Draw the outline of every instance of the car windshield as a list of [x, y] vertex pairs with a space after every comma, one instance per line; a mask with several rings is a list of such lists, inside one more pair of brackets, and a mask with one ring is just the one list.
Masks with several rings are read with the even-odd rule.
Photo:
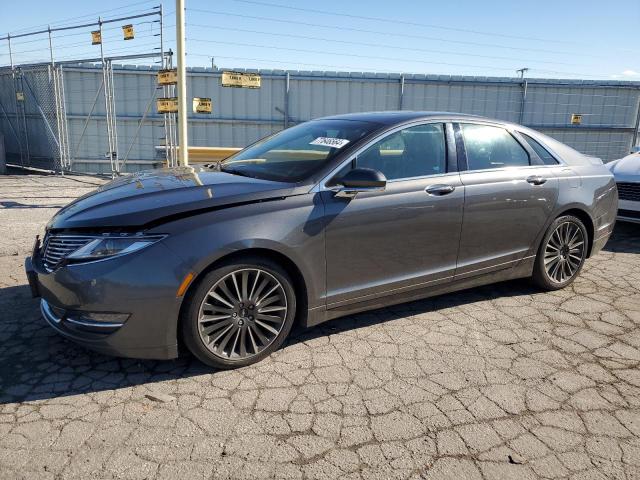
[[307, 122], [283, 131], [259, 141], [224, 161], [221, 166], [222, 171], [239, 175], [277, 181], [296, 182], [308, 177], [321, 168], [342, 151], [380, 127], [377, 123], [347, 120], [328, 119]]

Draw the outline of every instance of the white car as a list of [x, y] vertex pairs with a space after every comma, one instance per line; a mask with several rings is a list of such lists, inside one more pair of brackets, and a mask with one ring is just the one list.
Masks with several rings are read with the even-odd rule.
[[633, 152], [629, 155], [620, 159], [605, 164], [613, 174], [617, 185], [619, 198], [619, 207], [617, 219], [621, 221], [640, 223], [640, 147], [635, 147]]

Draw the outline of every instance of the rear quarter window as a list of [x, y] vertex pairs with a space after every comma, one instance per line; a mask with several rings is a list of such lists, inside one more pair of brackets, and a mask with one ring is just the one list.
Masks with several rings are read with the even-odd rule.
[[520, 134], [527, 142], [536, 153], [541, 160], [547, 165], [555, 165], [559, 163], [551, 153], [537, 141], [528, 135], [524, 133], [520, 132]]

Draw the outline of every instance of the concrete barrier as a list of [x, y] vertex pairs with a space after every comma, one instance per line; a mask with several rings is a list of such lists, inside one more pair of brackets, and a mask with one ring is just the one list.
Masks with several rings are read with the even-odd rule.
[[[227, 158], [241, 150], [241, 148], [227, 147], [192, 147], [194, 146], [188, 148], [189, 163], [201, 163], [216, 162]], [[164, 155], [165, 147], [163, 146], [157, 146], [156, 149], [162, 155]], [[180, 150], [178, 146], [176, 150]]]

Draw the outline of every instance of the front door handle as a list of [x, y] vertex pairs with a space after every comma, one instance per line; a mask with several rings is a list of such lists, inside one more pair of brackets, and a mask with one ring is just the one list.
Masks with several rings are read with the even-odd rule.
[[531, 175], [533, 176], [529, 176], [526, 180], [527, 182], [533, 185], [540, 185], [544, 184], [547, 180], [547, 179], [541, 176], [537, 175]]
[[452, 193], [455, 189], [454, 185], [441, 184], [429, 185], [425, 190], [428, 195], [440, 196], [445, 195]]

